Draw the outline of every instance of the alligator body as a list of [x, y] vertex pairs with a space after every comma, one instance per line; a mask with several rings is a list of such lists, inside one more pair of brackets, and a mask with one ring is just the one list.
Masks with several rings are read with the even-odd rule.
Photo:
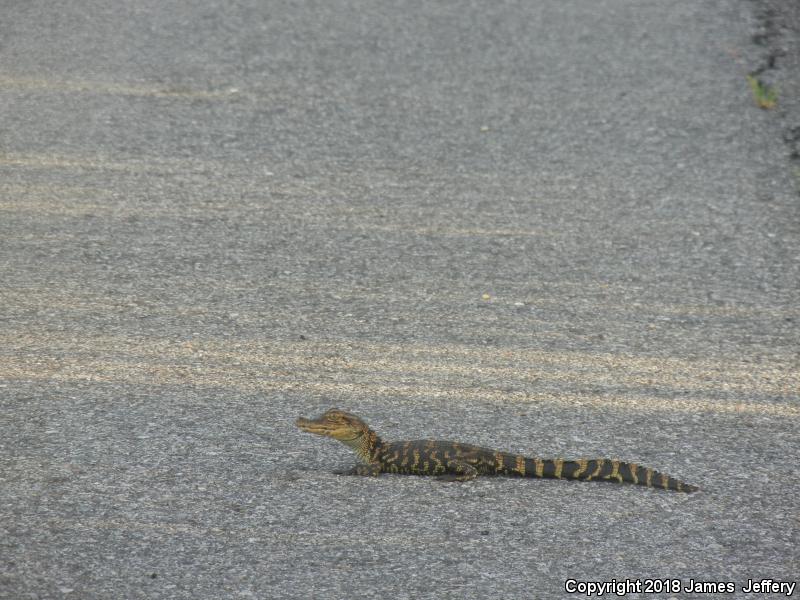
[[627, 482], [649, 487], [686, 492], [697, 491], [697, 487], [682, 482], [670, 476], [637, 464], [609, 459], [582, 459], [574, 460], [533, 458], [462, 443], [434, 440], [422, 440], [391, 442], [384, 441], [361, 419], [355, 415], [336, 409], [330, 409], [318, 418], [312, 419], [298, 418], [296, 424], [302, 430], [339, 440], [354, 450], [363, 463], [346, 472], [351, 475], [376, 476], [382, 473], [391, 473], [434, 476], [447, 481], [467, 481], [479, 476], [498, 476], [571, 479], [590, 481]]

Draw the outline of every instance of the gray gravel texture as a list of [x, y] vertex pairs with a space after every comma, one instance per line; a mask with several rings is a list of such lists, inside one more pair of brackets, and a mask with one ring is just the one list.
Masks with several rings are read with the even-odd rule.
[[[0, 20], [0, 598], [560, 598], [567, 580], [673, 578], [735, 582], [734, 598], [769, 596], [741, 592], [749, 578], [797, 581], [800, 454], [800, 199], [790, 130], [799, 124], [790, 92], [799, 81], [796, 15], [780, 4], [745, 0], [380, 3], [340, 0], [300, 3], [255, 0], [112, 3], [4, 2]], [[335, 405], [359, 413], [388, 438], [446, 437], [544, 457], [611, 456], [659, 468], [703, 489], [690, 495], [595, 483], [493, 479], [453, 485], [415, 477], [356, 478], [331, 474], [354, 461], [345, 446], [297, 431], [292, 421]], [[772, 112], [757, 108], [746, 81], [776, 47], [785, 49], [762, 76], [786, 92]]]

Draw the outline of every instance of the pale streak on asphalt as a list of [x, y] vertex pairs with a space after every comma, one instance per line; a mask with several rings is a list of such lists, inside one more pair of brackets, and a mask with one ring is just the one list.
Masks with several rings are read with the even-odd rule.
[[[318, 343], [285, 341], [268, 345], [235, 342], [229, 346], [221, 341], [195, 341], [178, 344], [157, 340], [132, 340], [110, 336], [91, 336], [82, 340], [62, 339], [51, 333], [45, 338], [21, 331], [1, 341], [6, 347], [15, 346], [18, 351], [0, 358], [0, 378], [15, 380], [120, 382], [146, 384], [228, 387], [244, 392], [304, 391], [314, 395], [389, 397], [396, 399], [446, 399], [509, 404], [543, 404], [571, 408], [578, 406], [601, 409], [731, 414], [752, 414], [788, 418], [800, 418], [800, 407], [782, 403], [728, 401], [707, 397], [715, 392], [759, 393], [788, 400], [800, 386], [800, 373], [790, 365], [758, 365], [625, 356], [597, 355], [578, 352], [556, 352], [466, 347], [457, 345], [379, 344], [360, 341]], [[538, 389], [545, 385], [561, 383], [624, 386], [625, 394], [596, 395]], [[693, 397], [664, 399], [647, 392], [652, 389], [693, 391]], [[471, 386], [462, 384], [471, 374], [476, 377]], [[503, 383], [497, 387], [485, 382], [499, 379]]]

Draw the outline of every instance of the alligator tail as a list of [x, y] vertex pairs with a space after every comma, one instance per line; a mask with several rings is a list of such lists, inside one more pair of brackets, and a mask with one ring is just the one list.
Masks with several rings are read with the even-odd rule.
[[502, 467], [498, 470], [501, 474], [519, 477], [546, 478], [606, 481], [622, 483], [626, 482], [653, 488], [680, 491], [690, 493], [698, 490], [698, 487], [682, 482], [671, 476], [637, 464], [609, 459], [585, 459], [575, 460], [531, 458], [520, 455], [502, 453]]

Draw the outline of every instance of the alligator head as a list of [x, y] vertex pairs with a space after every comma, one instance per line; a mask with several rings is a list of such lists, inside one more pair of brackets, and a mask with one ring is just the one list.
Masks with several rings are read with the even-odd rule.
[[370, 431], [368, 426], [357, 416], [333, 407], [317, 418], [311, 419], [300, 417], [296, 420], [296, 425], [304, 431], [333, 438], [345, 443], [351, 443], [357, 440]]

